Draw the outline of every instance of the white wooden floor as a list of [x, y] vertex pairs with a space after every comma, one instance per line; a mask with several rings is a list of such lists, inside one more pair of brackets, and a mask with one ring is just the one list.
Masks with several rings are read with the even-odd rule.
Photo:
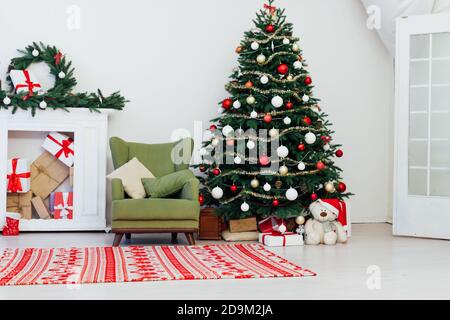
[[[258, 299], [369, 299], [418, 298], [429, 299], [450, 298], [450, 241], [395, 237], [391, 236], [391, 226], [387, 224], [358, 224], [353, 226], [353, 235], [348, 244], [334, 247], [318, 246], [276, 248], [272, 250], [294, 262], [317, 272], [319, 276], [304, 278], [218, 280], [173, 281], [136, 283], [94, 284], [71, 286], [64, 285], [0, 287], [0, 300], [5, 299]], [[100, 246], [112, 244], [113, 235], [102, 233], [28, 233], [16, 238], [0, 237], [0, 247], [43, 247]], [[153, 236], [149, 235], [134, 238], [131, 244], [145, 244], [170, 243], [170, 235]], [[380, 277], [378, 286], [377, 278], [378, 270]], [[367, 273], [368, 267], [372, 273]]]

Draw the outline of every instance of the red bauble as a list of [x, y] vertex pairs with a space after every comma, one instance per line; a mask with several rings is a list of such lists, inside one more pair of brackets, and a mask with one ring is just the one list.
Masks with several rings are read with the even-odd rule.
[[326, 166], [325, 165], [322, 161], [318, 161], [316, 164], [316, 168], [319, 170], [321, 170], [325, 169]]
[[202, 205], [204, 204], [204, 197], [201, 195], [199, 195], [198, 200], [201, 206]]
[[221, 172], [220, 169], [216, 168], [217, 169], [213, 169], [212, 173], [216, 176], [218, 176], [220, 173]]
[[283, 75], [287, 73], [288, 73], [289, 69], [289, 67], [285, 64], [280, 64], [277, 68], [278, 73], [283, 74]]
[[340, 192], [344, 192], [346, 191], [346, 187], [345, 183], [341, 182], [338, 184], [337, 190]]
[[275, 207], [279, 205], [279, 200], [278, 199], [274, 199], [272, 204], [274, 205], [272, 206], [276, 206]]
[[303, 121], [307, 126], [308, 124], [308, 126], [312, 124], [312, 120], [308, 117], [306, 115], [303, 119]]
[[312, 201], [316, 201], [318, 199], [318, 195], [316, 193], [312, 193], [310, 196], [310, 197]]
[[326, 144], [330, 142], [332, 139], [330, 136], [321, 136], [321, 140]]
[[286, 109], [292, 109], [293, 107], [293, 103], [289, 101], [285, 104]]
[[246, 89], [247, 88], [249, 88], [253, 87], [253, 83], [251, 81], [247, 81], [245, 84]]
[[230, 191], [235, 192], [237, 191], [237, 186], [233, 184], [234, 185], [230, 186]]
[[341, 149], [337, 149], [335, 153], [336, 157], [341, 158], [343, 155], [343, 151]]
[[209, 128], [209, 130], [213, 132], [216, 131], [217, 127], [217, 126], [213, 124], [213, 126], [212, 124]]
[[259, 161], [260, 165], [265, 166], [269, 165], [270, 161], [270, 158], [268, 156], [264, 155], [262, 155], [261, 157], [260, 155]]
[[304, 82], [306, 85], [310, 85], [312, 82], [312, 81], [311, 77], [307, 76], [304, 80]]
[[270, 123], [272, 121], [272, 117], [269, 113], [265, 115], [263, 119], [265, 121], [263, 122]]
[[205, 172], [206, 170], [206, 166], [204, 165], [200, 165], [199, 168], [200, 172]]
[[271, 33], [275, 31], [275, 27], [273, 25], [269, 24], [270, 25], [267, 25], [265, 29], [267, 32]]
[[233, 103], [233, 100], [229, 98], [228, 98], [222, 101], [222, 107], [227, 110], [230, 109]]
[[303, 144], [299, 144], [297, 148], [299, 151], [304, 151], [305, 149], [305, 145]]

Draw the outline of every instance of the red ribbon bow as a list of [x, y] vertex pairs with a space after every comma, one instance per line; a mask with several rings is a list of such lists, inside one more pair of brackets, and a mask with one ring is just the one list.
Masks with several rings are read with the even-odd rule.
[[30, 172], [19, 173], [16, 173], [18, 161], [18, 158], [14, 158], [13, 160], [12, 158], [12, 173], [7, 175], [8, 183], [7, 190], [10, 192], [14, 193], [23, 191], [23, 189], [20, 178], [30, 178], [31, 175]]
[[59, 50], [58, 53], [54, 55], [55, 64], [58, 65], [61, 63], [61, 59], [63, 58], [63, 55]]
[[263, 234], [262, 239], [262, 241], [265, 245], [265, 240], [266, 236], [274, 236], [279, 237], [279, 236], [283, 237], [283, 244], [281, 245], [285, 246], [286, 244], [286, 235], [293, 235], [296, 233], [290, 232], [285, 232], [283, 235], [281, 232], [277, 231], [273, 231], [270, 233]]
[[269, 10], [270, 14], [272, 14], [273, 15], [276, 9], [276, 7], [275, 6], [271, 6], [267, 4], [264, 4], [264, 9], [265, 9]]
[[41, 86], [39, 83], [35, 83], [31, 81], [30, 76], [28, 70], [22, 70], [26, 80], [25, 79], [25, 84], [17, 84], [16, 87], [16, 91], [20, 88], [27, 88], [29, 93], [28, 94], [28, 95], [24, 97], [24, 100], [26, 100], [30, 97], [33, 96], [33, 88], [41, 88]]
[[61, 148], [55, 155], [56, 158], [60, 158], [63, 153], [67, 159], [70, 154], [74, 155], [74, 152], [70, 147], [73, 141], [69, 138], [70, 139], [65, 139], [60, 142], [50, 135], [48, 135], [48, 139], [49, 139], [61, 147]]

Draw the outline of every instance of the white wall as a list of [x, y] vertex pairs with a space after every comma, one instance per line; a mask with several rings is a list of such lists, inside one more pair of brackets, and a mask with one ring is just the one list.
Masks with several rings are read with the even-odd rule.
[[[33, 41], [41, 41], [59, 46], [75, 64], [79, 90], [94, 91], [98, 86], [107, 93], [119, 88], [130, 101], [126, 110], [111, 118], [110, 133], [130, 140], [146, 142], [161, 142], [169, 140], [173, 130], [177, 128], [193, 129], [194, 120], [207, 121], [217, 115], [217, 102], [225, 96], [224, 86], [232, 69], [237, 63], [234, 51], [245, 31], [249, 29], [256, 10], [262, 6], [263, 0], [210, 0], [166, 1], [59, 0], [23, 1], [2, 1], [0, 9], [0, 29], [2, 33], [2, 44], [0, 48], [0, 74], [4, 74], [11, 58], [17, 55], [14, 49], [23, 47]], [[351, 201], [353, 220], [359, 222], [385, 221], [391, 209], [393, 98], [393, 68], [392, 61], [374, 32], [367, 29], [365, 11], [359, 0], [332, 1], [300, 0], [280, 0], [275, 4], [287, 8], [288, 19], [295, 24], [295, 34], [301, 37], [301, 44], [316, 86], [315, 95], [323, 100], [322, 107], [330, 116], [336, 130], [335, 141], [344, 144], [345, 157], [338, 162], [344, 170], [345, 182], [356, 195]], [[66, 27], [67, 7], [75, 3], [81, 7], [81, 30], [70, 30]]]

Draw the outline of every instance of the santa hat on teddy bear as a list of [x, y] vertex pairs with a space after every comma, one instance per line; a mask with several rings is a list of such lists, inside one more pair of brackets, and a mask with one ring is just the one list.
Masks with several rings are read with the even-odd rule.
[[347, 221], [346, 206], [345, 202], [338, 199], [319, 199], [318, 202], [324, 207], [328, 210], [330, 211], [337, 216], [337, 221], [341, 223], [341, 224], [346, 230], [347, 226]]

